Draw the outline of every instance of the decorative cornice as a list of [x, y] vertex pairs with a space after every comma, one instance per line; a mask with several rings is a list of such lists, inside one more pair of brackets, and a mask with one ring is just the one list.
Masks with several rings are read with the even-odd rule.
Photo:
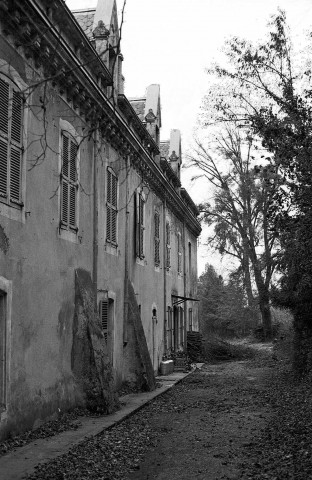
[[170, 164], [164, 157], [161, 157], [160, 161], [160, 165], [162, 169], [165, 173], [168, 178], [173, 184], [174, 186], [178, 188], [181, 187], [181, 183], [178, 177], [177, 177]]
[[155, 193], [167, 201], [168, 205], [179, 218], [187, 222], [188, 227], [195, 235], [199, 235], [201, 228], [197, 219], [190, 208], [185, 208], [185, 204], [154, 160], [154, 155], [159, 155], [159, 149], [124, 95], [118, 96], [118, 105], [123, 115], [121, 116], [116, 106], [110, 103], [99, 83], [99, 78], [102, 77], [104, 85], [112, 81], [111, 77], [104, 64], [62, 0], [51, 2], [47, 0], [16, 0], [12, 3], [7, 0], [1, 0], [0, 5], [0, 17], [4, 27], [4, 35], [10, 35], [17, 47], [23, 47], [25, 58], [32, 58], [37, 68], [42, 68], [43, 74], [53, 87], [58, 87], [61, 94], [65, 95], [75, 108], [79, 107], [80, 111], [79, 115], [84, 117], [92, 130], [98, 128], [103, 136], [122, 157], [130, 157], [132, 164]]
[[185, 188], [181, 187], [180, 192], [181, 196], [190, 209], [193, 211], [194, 215], [198, 216], [200, 212]]
[[146, 128], [138, 117], [136, 113], [131, 104], [125, 95], [119, 93], [118, 98], [118, 105], [120, 109], [131, 126], [133, 128], [134, 128], [138, 135], [141, 140], [145, 144], [146, 148], [150, 151], [151, 155], [158, 155], [160, 152], [158, 146], [148, 132]]

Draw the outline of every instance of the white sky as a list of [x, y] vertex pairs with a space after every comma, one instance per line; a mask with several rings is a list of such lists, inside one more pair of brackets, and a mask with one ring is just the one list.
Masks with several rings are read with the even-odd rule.
[[[300, 34], [312, 25], [312, 0], [127, 0], [126, 4], [121, 49], [124, 56], [123, 71], [126, 80], [124, 93], [129, 97], [143, 95], [147, 86], [153, 83], [159, 83], [161, 89], [162, 123], [161, 139], [168, 139], [172, 128], [181, 129], [184, 152], [189, 148], [201, 101], [207, 87], [207, 76], [204, 69], [220, 56], [220, 51], [225, 39], [232, 35], [254, 40], [263, 37], [270, 15], [276, 13], [278, 6], [286, 11], [289, 25], [293, 34], [294, 43], [299, 40]], [[189, 173], [185, 171], [182, 181], [196, 203], [205, 200], [205, 187], [189, 184]], [[70, 9], [92, 8], [96, 6], [98, 0], [65, 0]], [[199, 252], [199, 274], [203, 271], [206, 262], [217, 263], [207, 256], [205, 247], [200, 247]], [[117, 6], [120, 13], [123, 4], [123, 0], [117, 0]]]

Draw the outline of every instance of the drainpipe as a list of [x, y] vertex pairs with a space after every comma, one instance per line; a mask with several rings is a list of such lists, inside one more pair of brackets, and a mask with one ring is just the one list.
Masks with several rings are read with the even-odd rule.
[[126, 189], [126, 208], [125, 231], [125, 241], [124, 245], [125, 251], [125, 263], [124, 298], [124, 311], [123, 334], [123, 346], [125, 347], [128, 342], [128, 312], [129, 308], [128, 295], [129, 267], [129, 262], [130, 258], [129, 251], [130, 245], [129, 238], [129, 217], [130, 213], [129, 206], [129, 179], [128, 179], [130, 172], [130, 158], [131, 157], [127, 156], [126, 163], [126, 179], [125, 183]]
[[93, 224], [93, 283], [95, 300], [97, 304], [97, 295], [98, 273], [98, 184], [98, 174], [97, 176], [98, 168], [98, 156], [99, 134], [98, 123], [94, 133], [94, 146], [93, 159], [94, 171], [93, 180], [94, 202], [93, 209], [94, 213]]

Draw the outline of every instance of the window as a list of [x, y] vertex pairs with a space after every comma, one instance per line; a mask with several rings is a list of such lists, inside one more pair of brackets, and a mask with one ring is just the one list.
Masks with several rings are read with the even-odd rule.
[[191, 274], [192, 260], [192, 247], [190, 242], [189, 241], [188, 245], [189, 263], [189, 274]]
[[169, 306], [168, 309], [168, 316], [167, 327], [166, 344], [167, 350], [172, 350], [173, 346], [173, 312], [172, 307]]
[[0, 291], [0, 412], [6, 409], [6, 372], [7, 368], [6, 361], [6, 322], [7, 324], [6, 313], [7, 309], [6, 304], [6, 296], [7, 298], [6, 292]]
[[192, 332], [193, 328], [193, 312], [191, 307], [189, 310], [189, 331]]
[[154, 261], [156, 266], [160, 266], [160, 216], [158, 211], [156, 211], [154, 215]]
[[144, 254], [144, 235], [145, 225], [144, 220], [145, 200], [142, 192], [137, 191], [136, 194], [136, 256], [141, 259], [144, 259], [145, 255]]
[[103, 335], [106, 342], [108, 355], [111, 361], [112, 360], [113, 350], [113, 339], [114, 317], [114, 300], [110, 298], [103, 298], [99, 303], [99, 313]]
[[166, 224], [166, 269], [169, 270], [171, 265], [171, 239], [170, 224], [168, 221]]
[[178, 236], [178, 273], [181, 274], [182, 274], [182, 243], [181, 234], [179, 231]]
[[107, 200], [106, 204], [107, 210], [106, 233], [106, 241], [114, 245], [117, 245], [117, 201], [118, 195], [117, 191], [118, 183], [118, 179], [114, 172], [109, 168], [107, 170]]
[[0, 200], [8, 204], [19, 208], [23, 205], [21, 198], [21, 179], [22, 157], [23, 148], [22, 145], [22, 129], [23, 101], [20, 93], [12, 82], [0, 76]]
[[78, 230], [77, 200], [78, 198], [78, 163], [77, 159], [78, 149], [78, 145], [68, 132], [62, 131], [62, 156], [61, 179], [61, 227], [69, 230], [76, 231]]
[[99, 310], [101, 325], [104, 337], [107, 343], [108, 337], [108, 322], [109, 324], [108, 317], [108, 311], [109, 301], [108, 299], [104, 299], [100, 301]]

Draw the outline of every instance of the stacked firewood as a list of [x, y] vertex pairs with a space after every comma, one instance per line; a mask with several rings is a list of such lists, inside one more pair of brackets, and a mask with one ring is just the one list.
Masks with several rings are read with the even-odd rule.
[[188, 331], [187, 334], [187, 349], [188, 355], [191, 361], [196, 362], [202, 362], [204, 358], [203, 342], [203, 338], [201, 334], [198, 332], [194, 332]]

